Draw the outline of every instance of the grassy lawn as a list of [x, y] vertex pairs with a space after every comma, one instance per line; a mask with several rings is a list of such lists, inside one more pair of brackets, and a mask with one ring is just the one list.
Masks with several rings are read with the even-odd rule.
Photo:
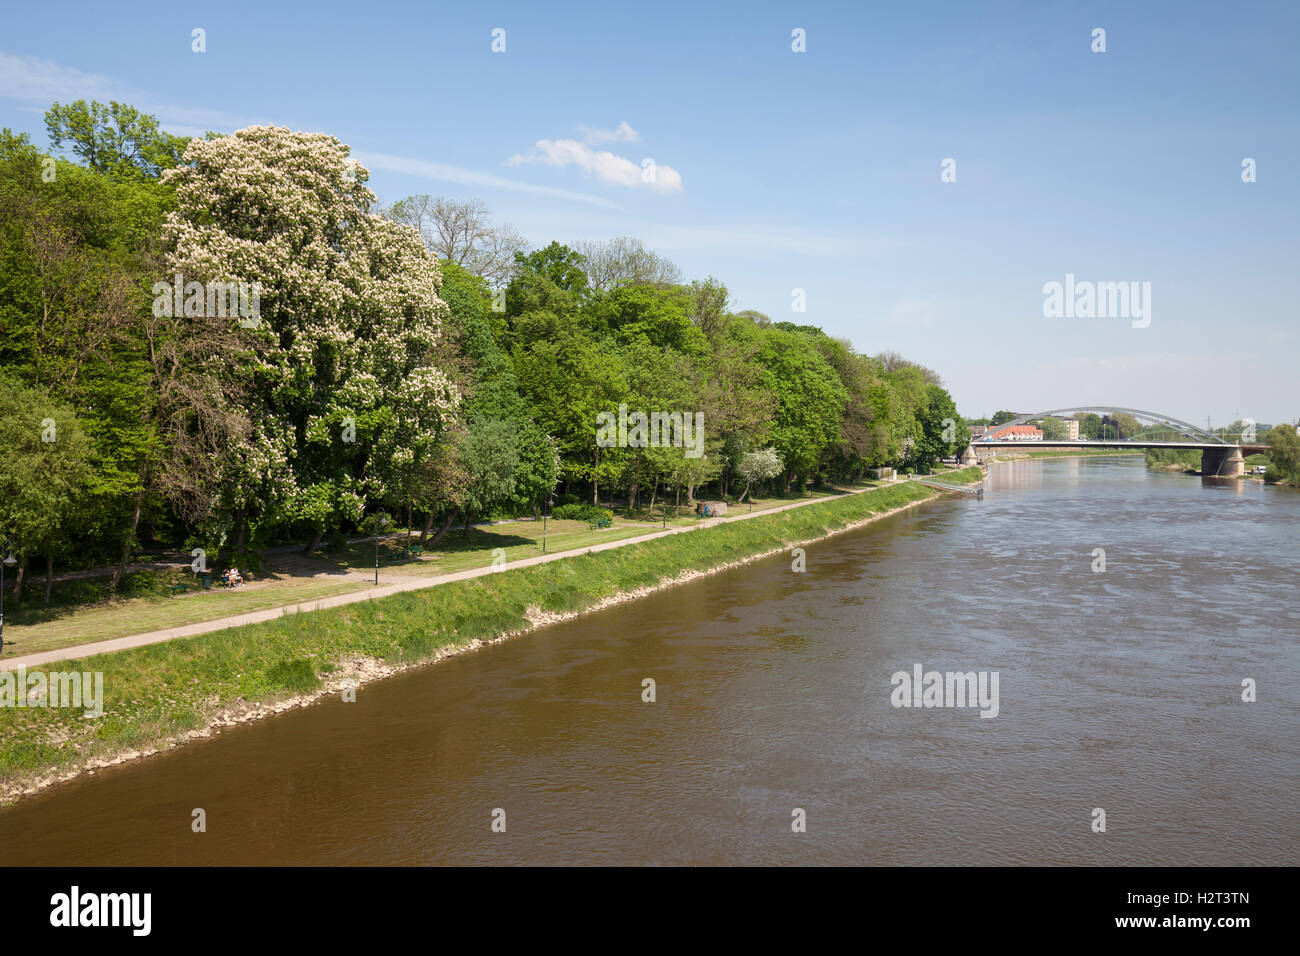
[[656, 584], [690, 570], [703, 570], [819, 537], [875, 514], [936, 496], [938, 492], [913, 483], [902, 483], [793, 510], [715, 526], [696, 534], [678, 535], [436, 587], [98, 656], [75, 662], [72, 669], [103, 673], [104, 715], [92, 720], [73, 708], [0, 708], [0, 785], [20, 785], [52, 770], [83, 765], [90, 758], [108, 758], [126, 750], [169, 746], [189, 731], [204, 727], [213, 714], [240, 701], [268, 703], [318, 689], [323, 678], [361, 656], [401, 665], [427, 659], [444, 646], [489, 638], [527, 625], [530, 607], [552, 612], [579, 612], [617, 593]]
[[311, 600], [365, 588], [367, 584], [361, 581], [333, 581], [307, 577], [277, 580], [261, 587], [264, 582], [236, 590], [212, 590], [174, 598], [160, 597], [127, 598], [83, 608], [63, 608], [52, 611], [50, 619], [37, 624], [15, 625], [6, 620], [4, 656], [11, 657], [204, 621]]
[[[310, 560], [296, 553], [269, 555], [261, 572], [251, 576], [247, 587], [231, 590], [217, 588], [172, 597], [150, 594], [45, 608], [30, 602], [16, 611], [8, 607], [3, 654], [0, 659], [207, 621], [372, 588], [376, 549], [372, 540], [356, 542], [340, 553], [317, 553]], [[504, 552], [506, 563], [542, 554], [543, 522], [525, 520], [472, 528], [466, 537], [459, 528], [450, 529], [436, 545], [418, 558], [405, 557], [405, 537], [383, 537], [379, 544], [380, 585], [402, 578], [429, 577], [492, 565], [497, 548]], [[658, 503], [652, 515], [647, 508], [633, 518], [616, 514], [612, 527], [592, 530], [586, 521], [545, 521], [546, 553], [574, 550], [653, 533], [665, 527]], [[836, 491], [818, 489], [799, 497], [765, 499], [730, 508], [731, 515], [763, 511], [804, 500], [835, 497]], [[690, 527], [699, 521], [685, 504], [676, 518], [670, 505], [666, 527]], [[190, 577], [176, 572], [176, 580]]]
[[941, 482], [961, 485], [975, 483], [983, 480], [984, 476], [982, 469], [976, 466], [970, 466], [959, 470], [944, 472], [936, 472], [935, 478]]

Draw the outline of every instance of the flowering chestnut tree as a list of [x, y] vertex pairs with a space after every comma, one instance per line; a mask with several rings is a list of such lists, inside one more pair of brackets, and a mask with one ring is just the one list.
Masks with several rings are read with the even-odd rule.
[[245, 522], [253, 518], [260, 527], [287, 520], [312, 531], [311, 550], [325, 532], [361, 517], [366, 501], [392, 498], [399, 486], [404, 493], [457, 415], [460, 394], [449, 374], [442, 333], [448, 309], [439, 297], [440, 270], [416, 231], [370, 212], [377, 198], [366, 185], [368, 171], [348, 158], [349, 149], [332, 136], [255, 126], [226, 137], [190, 142], [181, 165], [163, 178], [176, 189], [177, 207], [165, 224], [169, 281], [245, 284], [258, 290], [255, 314], [229, 318], [245, 331], [248, 346], [240, 372], [247, 378], [249, 433], [214, 463], [213, 480], [224, 516], [223, 538], [233, 533], [235, 548], [243, 547]]

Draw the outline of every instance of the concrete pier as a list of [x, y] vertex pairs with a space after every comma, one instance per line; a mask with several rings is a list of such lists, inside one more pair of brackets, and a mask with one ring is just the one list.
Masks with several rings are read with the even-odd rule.
[[1211, 477], [1241, 477], [1245, 472], [1245, 460], [1240, 446], [1225, 446], [1221, 448], [1207, 447], [1202, 450], [1202, 458], [1201, 469], [1202, 476]]

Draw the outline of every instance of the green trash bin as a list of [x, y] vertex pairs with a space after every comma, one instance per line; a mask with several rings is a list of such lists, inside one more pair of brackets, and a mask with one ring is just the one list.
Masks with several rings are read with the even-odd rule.
[[208, 572], [204, 572], [199, 575], [202, 590], [210, 589], [212, 582], [212, 575]]

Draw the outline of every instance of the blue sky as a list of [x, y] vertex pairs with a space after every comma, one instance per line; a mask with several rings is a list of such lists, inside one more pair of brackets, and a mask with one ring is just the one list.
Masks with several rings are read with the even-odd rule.
[[[939, 371], [966, 415], [1101, 403], [1152, 409], [1202, 424], [1247, 416], [1270, 422], [1300, 418], [1299, 232], [1300, 4], [1246, 1], [1228, 4], [1190, 3], [456, 3], [57, 3], [10, 5], [0, 37], [0, 122], [46, 145], [42, 114], [52, 100], [119, 98], [157, 115], [178, 134], [270, 123], [337, 135], [372, 169], [371, 185], [385, 203], [414, 192], [480, 199], [535, 244], [634, 235], [696, 277], [713, 274], [729, 285], [734, 306], [824, 328], [869, 353], [894, 349]], [[1069, 273], [1081, 280], [1151, 282], [1151, 324], [1138, 329], [1126, 318], [1045, 318], [1043, 286]], [[642, 183], [638, 170], [647, 156], [659, 166], [655, 184]], [[191, 52], [191, 30], [206, 30], [206, 53]], [[1245, 156], [1257, 161], [1257, 182], [1240, 179]], [[945, 158], [956, 160], [956, 182], [940, 181]], [[505, 29], [505, 53], [491, 52], [493, 29]], [[1096, 27], [1106, 30], [1106, 53], [1091, 52]], [[795, 27], [806, 32], [806, 53], [790, 49]], [[792, 312], [795, 288], [805, 290], [806, 312]]]

